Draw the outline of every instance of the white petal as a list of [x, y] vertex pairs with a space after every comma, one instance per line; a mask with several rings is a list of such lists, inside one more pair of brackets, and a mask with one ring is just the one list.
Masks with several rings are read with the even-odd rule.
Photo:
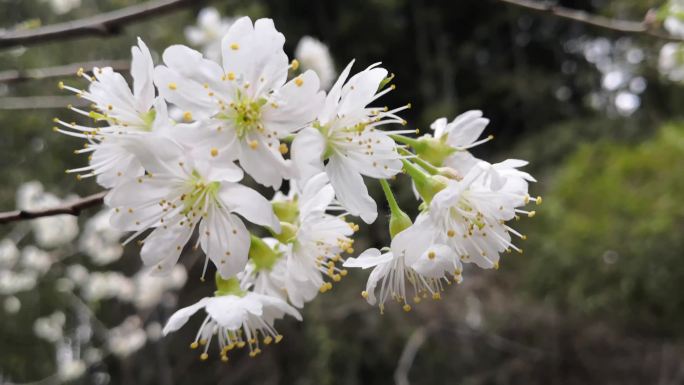
[[441, 244], [437, 244], [430, 247], [416, 260], [409, 266], [415, 270], [415, 271], [424, 276], [432, 278], [442, 278], [447, 273], [453, 273], [456, 265], [457, 255], [450, 247]]
[[269, 227], [279, 233], [280, 227], [279, 221], [273, 212], [272, 206], [270, 202], [254, 189], [235, 183], [223, 183], [218, 195], [224, 205], [232, 211], [241, 215], [249, 221], [258, 225]]
[[305, 181], [324, 170], [322, 156], [325, 150], [325, 139], [317, 129], [309, 127], [299, 132], [296, 136], [292, 144], [292, 160], [297, 171], [297, 176], [300, 181]]
[[356, 258], [347, 258], [343, 264], [344, 267], [360, 268], [365, 269], [376, 266], [380, 264], [387, 263], [393, 259], [393, 255], [390, 253], [386, 253], [382, 254], [379, 249], [372, 248], [366, 250], [360, 255]]
[[176, 264], [183, 249], [193, 232], [194, 227], [187, 224], [181, 225], [177, 224], [159, 227], [154, 230], [144, 241], [140, 254], [144, 264], [149, 266], [156, 265], [151, 272], [152, 275], [166, 275], [171, 273], [172, 267]]
[[274, 96], [277, 107], [267, 104], [263, 106], [262, 117], [264, 124], [268, 129], [276, 132], [279, 137], [283, 137], [303, 127], [312, 121], [322, 106], [325, 98], [324, 92], [319, 90], [319, 79], [315, 72], [311, 71], [306, 71], [305, 73], [291, 80], [276, 92]]
[[173, 332], [179, 329], [187, 322], [189, 318], [205, 305], [210, 298], [204, 298], [196, 303], [187, 307], [182, 308], [178, 310], [170, 317], [165, 326], [163, 330], [163, 335], [168, 335], [168, 333]]
[[353, 215], [360, 216], [365, 223], [373, 223], [377, 217], [377, 207], [375, 202], [370, 196], [362, 177], [359, 173], [347, 166], [346, 162], [339, 156], [335, 155], [330, 158], [326, 168], [329, 177], [338, 199], [343, 206]]
[[[274, 138], [267, 138], [266, 136], [256, 133], [249, 133], [246, 138], [240, 141], [240, 153], [239, 158], [241, 167], [259, 183], [268, 187], [272, 187], [277, 190], [282, 183], [282, 178], [291, 178], [291, 163], [285, 160], [279, 150], [279, 146], [280, 142]], [[252, 145], [256, 140], [256, 146]]]
[[243, 270], [247, 262], [250, 243], [250, 238], [249, 233], [244, 224], [238, 217], [231, 214], [226, 213], [223, 209], [212, 206], [209, 210], [208, 216], [200, 225], [200, 239], [202, 248], [216, 266], [222, 277], [226, 279], [234, 276], [238, 273]]
[[149, 110], [153, 103], [155, 95], [153, 79], [153, 73], [154, 67], [151, 55], [149, 49], [142, 40], [138, 37], [138, 45], [131, 48], [132, 55], [131, 68], [130, 72], [133, 79], [133, 87], [137, 110], [140, 112], [145, 112]]

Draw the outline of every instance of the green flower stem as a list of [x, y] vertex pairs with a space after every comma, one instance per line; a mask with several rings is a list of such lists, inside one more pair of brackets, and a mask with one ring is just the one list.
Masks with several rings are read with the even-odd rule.
[[411, 226], [412, 222], [410, 218], [406, 213], [402, 211], [397, 202], [387, 180], [381, 179], [378, 181], [381, 185], [390, 209], [391, 213], [389, 224], [389, 229], [391, 237], [394, 238], [394, 236], [410, 226]]
[[390, 137], [397, 142], [408, 145], [414, 148], [423, 147], [423, 145], [420, 141], [416, 139], [394, 134], [389, 134]]
[[404, 155], [411, 156], [413, 161], [431, 174], [434, 175], [439, 174], [439, 171], [435, 166], [428, 162], [422, 159], [411, 152], [403, 148], [399, 148], [400, 153]]

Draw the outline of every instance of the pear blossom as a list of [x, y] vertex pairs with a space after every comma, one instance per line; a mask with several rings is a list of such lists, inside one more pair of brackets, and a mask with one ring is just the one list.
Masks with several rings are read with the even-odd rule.
[[155, 266], [154, 274], [168, 274], [176, 263], [184, 246], [196, 228], [199, 227], [199, 244], [207, 256], [217, 267], [222, 276], [229, 277], [241, 271], [245, 266], [250, 243], [250, 235], [242, 220], [234, 214], [239, 214], [253, 223], [271, 228], [276, 232], [280, 232], [280, 226], [268, 201], [255, 190], [236, 183], [242, 176], [242, 171], [234, 167], [217, 169], [198, 159], [192, 159], [185, 153], [183, 147], [165, 137], [149, 137], [147, 141], [141, 142], [136, 154], [147, 173], [145, 176], [126, 180], [113, 188], [105, 198], [105, 203], [114, 209], [112, 225], [122, 230], [135, 232], [128, 240], [133, 239], [148, 229], [154, 229], [142, 243], [141, 256], [145, 265]]
[[[419, 303], [421, 299], [429, 295], [434, 299], [440, 299], [444, 284], [461, 281], [462, 266], [456, 254], [449, 246], [435, 242], [434, 230], [429, 226], [424, 226], [422, 221], [415, 224], [400, 232], [392, 239], [391, 246], [387, 249], [380, 250], [373, 248], [366, 250], [356, 258], [349, 258], [345, 261], [344, 266], [366, 269], [373, 268], [362, 296], [372, 305], [379, 303], [380, 312], [384, 312], [384, 305], [388, 298], [403, 304], [402, 308], [406, 311], [412, 310], [408, 300], [411, 290], [414, 303]], [[376, 293], [379, 285], [379, 292], [376, 298]]]
[[671, 81], [676, 82], [680, 82], [684, 81], [684, 50], [681, 43], [676, 43], [672, 42], [663, 45], [660, 50], [658, 64], [658, 68], [661, 74], [666, 77]]
[[93, 111], [85, 111], [69, 105], [70, 110], [94, 120], [107, 123], [106, 127], [89, 127], [55, 118], [55, 122], [64, 128], [55, 127], [54, 130], [69, 136], [86, 139], [87, 143], [83, 149], [75, 150], [77, 154], [89, 154], [89, 166], [68, 170], [67, 173], [78, 173], [77, 178], [97, 177], [97, 182], [105, 188], [113, 187], [123, 176], [134, 177], [143, 175], [144, 171], [138, 160], [130, 149], [130, 142], [143, 135], [153, 132], [166, 135], [172, 132], [164, 129], [171, 125], [165, 101], [160, 98], [155, 98], [155, 90], [153, 80], [154, 64], [149, 50], [142, 40], [138, 38], [138, 45], [133, 47], [130, 73], [133, 80], [132, 92], [124, 77], [109, 67], [93, 69], [93, 78], [80, 69], [78, 74], [90, 81], [88, 91], [82, 90], [60, 83], [60, 88], [66, 89], [93, 103]]
[[385, 180], [401, 171], [401, 158], [397, 151], [395, 141], [386, 133], [376, 127], [392, 123], [406, 124], [395, 113], [409, 107], [408, 105], [390, 111], [367, 106], [394, 88], [388, 87], [381, 91], [377, 91], [388, 76], [388, 71], [375, 64], [348, 79], [353, 60], [344, 70], [330, 91], [315, 123], [298, 134], [293, 143], [292, 156], [298, 170], [300, 180], [306, 180], [312, 176], [323, 171], [327, 173], [340, 203], [350, 214], [359, 216], [367, 223], [371, 223], [377, 218], [377, 205], [368, 193], [367, 188], [363, 181], [362, 175]]
[[321, 87], [326, 89], [332, 85], [336, 75], [334, 61], [327, 46], [316, 38], [309, 36], [304, 36], [299, 41], [295, 50], [295, 57], [303, 70], [310, 69], [317, 73], [321, 83]]
[[208, 358], [208, 350], [212, 339], [216, 336], [222, 361], [228, 361], [227, 352], [237, 347], [241, 348], [247, 345], [250, 352], [250, 356], [254, 357], [261, 352], [260, 344], [278, 343], [283, 338], [273, 326], [275, 320], [289, 315], [301, 321], [301, 316], [297, 310], [279, 298], [269, 296], [252, 292], [238, 292], [236, 293], [204, 298], [194, 304], [176, 311], [168, 321], [163, 330], [164, 335], [177, 330], [183, 326], [191, 316], [201, 309], [205, 310], [207, 314], [198, 332], [194, 342], [190, 345], [194, 350], [203, 344], [204, 348], [200, 358], [204, 360]]
[[221, 58], [221, 42], [222, 38], [228, 31], [234, 20], [226, 18], [222, 18], [217, 9], [213, 7], [205, 7], [198, 13], [196, 26], [190, 26], [185, 28], [184, 32], [186, 38], [191, 45], [200, 47], [204, 55], [210, 60], [219, 61]]
[[165, 99], [181, 108], [187, 121], [197, 120], [202, 124], [192, 133], [196, 156], [203, 156], [218, 165], [226, 164], [238, 159], [242, 168], [260, 184], [276, 188], [280, 186], [283, 178], [290, 178], [292, 173], [290, 164], [282, 156], [287, 147], [279, 141], [310, 123], [323, 102], [324, 93], [319, 90], [319, 79], [313, 71], [307, 71], [286, 83], [289, 67], [287, 56], [283, 50], [285, 38], [274, 26], [271, 19], [260, 19], [253, 23], [247, 16], [236, 20], [222, 40], [223, 66], [202, 57], [201, 53], [181, 45], [170, 46], [163, 53], [164, 65], [156, 67], [154, 76], [159, 92]]

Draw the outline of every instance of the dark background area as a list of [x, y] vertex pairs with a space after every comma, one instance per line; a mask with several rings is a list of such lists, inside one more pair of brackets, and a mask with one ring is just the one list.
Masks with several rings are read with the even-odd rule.
[[[493, 162], [512, 157], [531, 161], [527, 169], [540, 180], [529, 191], [545, 198], [535, 217], [514, 224], [530, 238], [522, 244], [524, 254], [504, 255], [499, 270], [466, 269], [463, 284], [449, 288], [440, 301], [424, 301], [408, 314], [392, 306], [382, 315], [359, 296], [368, 273], [357, 271], [305, 307], [303, 324], [290, 319], [276, 324], [285, 340], [252, 359], [245, 352], [233, 354], [228, 365], [213, 358], [203, 363], [188, 347], [201, 320], [199, 316], [180, 332], [151, 343], [127, 358], [108, 357], [89, 368], [79, 383], [150, 384], [387, 384], [406, 378], [416, 384], [676, 384], [684, 382], [684, 295], [684, 207], [684, 125], [682, 121], [684, 88], [662, 78], [657, 69], [658, 52], [663, 43], [651, 37], [625, 35], [519, 9], [494, 0], [443, 1], [405, 0], [302, 1], [253, 0], [249, 1], [205, 1], [187, 9], [131, 26], [115, 37], [75, 39], [0, 51], [0, 70], [37, 68], [90, 60], [129, 59], [136, 35], [145, 39], [156, 60], [167, 45], [185, 42], [181, 26], [193, 24], [200, 7], [211, 4], [227, 16], [271, 17], [287, 38], [286, 50], [291, 57], [299, 37], [313, 35], [329, 45], [339, 71], [354, 57], [357, 70], [378, 61], [396, 75], [397, 89], [382, 100], [390, 107], [410, 102], [413, 107], [402, 115], [423, 133], [437, 117], [452, 117], [469, 109], [481, 109], [491, 122], [486, 131], [497, 139], [474, 150], [475, 155]], [[57, 79], [0, 84], [0, 210], [14, 210], [16, 187], [30, 180], [39, 180], [61, 197], [73, 192], [83, 195], [99, 191], [93, 180], [78, 182], [63, 172], [85, 161], [71, 153], [80, 142], [51, 132], [53, 116], [71, 119], [72, 114], [64, 108], [4, 109], [6, 97], [68, 95], [56, 88]], [[0, 375], [17, 383], [39, 381], [55, 372], [53, 347], [33, 336], [32, 320], [62, 306], [60, 297], [48, 284], [62, 273], [57, 268], [33, 293], [25, 293], [21, 313], [0, 315]], [[54, 15], [43, 0], [4, 0], [0, 2], [0, 22], [5, 29], [34, 18], [45, 24], [84, 17], [135, 3], [127, 0], [83, 0], [82, 6], [65, 15]], [[587, 46], [600, 38], [611, 47], [606, 56], [613, 66], [645, 81], [639, 108], [629, 115], [615, 107], [615, 92], [604, 87], [604, 71], [587, 59]], [[600, 1], [561, 1], [564, 6], [616, 18], [641, 20], [649, 8], [660, 6], [661, 2], [632, 0]], [[213, 291], [212, 285], [200, 283], [201, 263], [195, 263], [176, 304], [184, 307]], [[387, 217], [382, 215], [374, 225], [361, 227], [355, 249], [387, 245]], [[136, 309], [112, 302], [96, 303], [96, 315], [105, 325], [115, 326]], [[131, 246], [113, 268], [132, 275], [140, 266], [137, 247]], [[395, 183], [402, 206], [415, 215], [415, 202], [406, 178]], [[160, 306], [144, 316], [147, 322], [164, 322], [176, 307]], [[623, 51], [640, 50], [643, 59], [629, 64]], [[63, 80], [85, 87], [84, 80], [73, 77]], [[0, 235], [8, 234], [11, 227], [3, 226]]]

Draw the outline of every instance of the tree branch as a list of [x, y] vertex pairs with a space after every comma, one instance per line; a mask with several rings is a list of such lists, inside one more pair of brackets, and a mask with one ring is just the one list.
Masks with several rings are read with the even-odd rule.
[[665, 40], [679, 42], [683, 42], [684, 38], [670, 34], [657, 28], [654, 22], [651, 19], [649, 12], [643, 21], [634, 21], [614, 19], [598, 15], [594, 15], [584, 11], [571, 9], [556, 5], [548, 2], [544, 2], [533, 0], [494, 0], [504, 3], [560, 18], [577, 22], [608, 30], [622, 33], [646, 35]]
[[81, 67], [88, 71], [94, 67], [111, 67], [116, 71], [124, 71], [130, 69], [130, 61], [122, 60], [109, 61], [103, 60], [101, 61], [94, 61], [78, 63], [73, 63], [59, 66], [21, 70], [8, 70], [0, 72], [0, 83], [8, 83], [25, 81], [30, 80], [37, 80], [74, 75]]
[[182, 7], [191, 5], [196, 2], [192, 0], [157, 0], [135, 5], [99, 15], [67, 22], [50, 25], [34, 29], [12, 30], [0, 33], [0, 48], [13, 47], [11, 46], [37, 44], [57, 39], [72, 38], [93, 35], [106, 36], [116, 34], [124, 27], [129, 24], [159, 15]]
[[12, 222], [43, 217], [66, 214], [71, 215], [78, 216], [82, 210], [90, 207], [97, 206], [103, 203], [104, 196], [106, 195], [107, 191], [103, 191], [57, 207], [39, 210], [19, 210], [8, 212], [0, 213], [0, 224], [4, 224]]

